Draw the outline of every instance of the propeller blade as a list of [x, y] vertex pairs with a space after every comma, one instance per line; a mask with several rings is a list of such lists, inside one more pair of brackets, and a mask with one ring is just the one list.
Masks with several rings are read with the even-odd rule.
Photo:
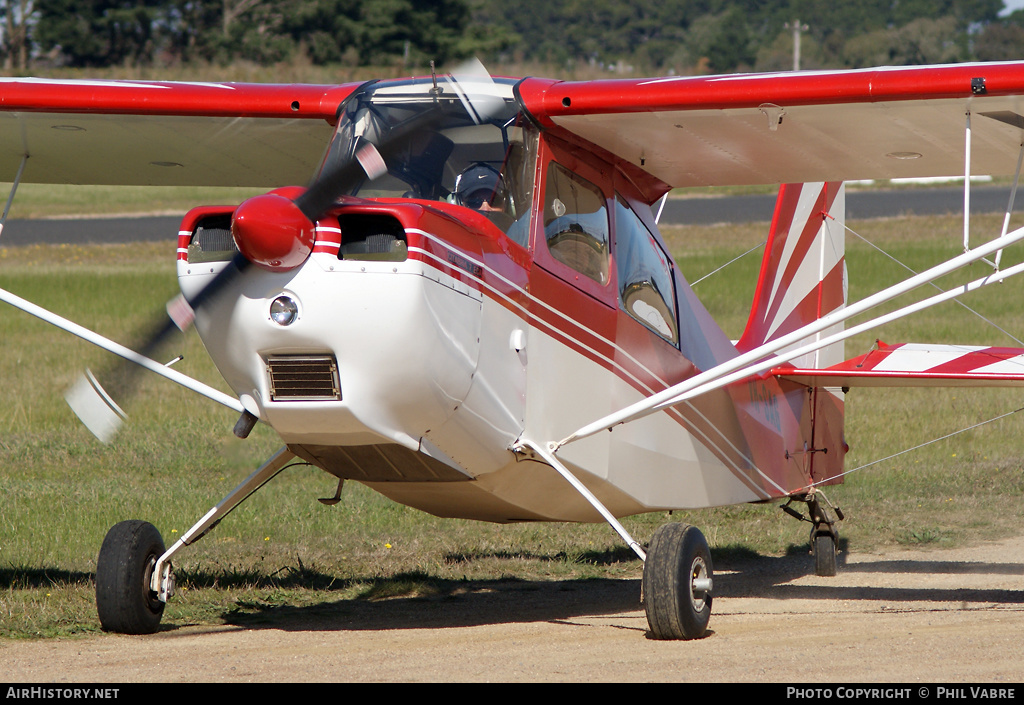
[[[137, 386], [136, 381], [143, 368], [126, 359], [118, 358], [111, 367], [96, 375], [87, 369], [65, 395], [67, 403], [86, 427], [103, 443], [109, 443], [128, 416], [114, 400], [114, 396], [124, 398], [130, 395]], [[186, 331], [191, 324], [196, 311], [250, 266], [249, 260], [239, 253], [190, 301], [181, 293], [167, 304], [167, 315], [159, 317], [148, 333], [140, 339], [144, 342], [135, 349], [143, 356], [153, 358], [160, 347], [176, 330]]]
[[126, 418], [125, 414], [102, 387], [90, 370], [86, 369], [80, 380], [65, 393], [65, 399], [74, 412], [88, 429], [102, 442], [107, 443], [111, 440]]
[[[249, 199], [238, 207], [232, 220], [232, 234], [240, 252], [191, 299], [181, 294], [167, 303], [167, 312], [142, 340], [138, 353], [150, 358], [175, 330], [187, 331], [198, 311], [254, 264], [271, 271], [285, 271], [301, 264], [311, 251], [314, 223], [336, 204], [339, 197], [351, 191], [364, 179], [374, 180], [388, 173], [388, 163], [403, 151], [417, 135], [440, 124], [443, 114], [439, 103], [393, 128], [379, 146], [361, 137], [350, 157], [322, 171], [310, 186], [292, 200], [273, 193]], [[128, 395], [135, 387], [135, 377], [142, 368], [121, 358], [113, 368], [98, 376], [87, 370], [66, 396], [69, 404], [86, 426], [103, 442], [109, 442], [126, 417], [112, 397]], [[464, 65], [444, 78], [473, 120], [479, 124], [501, 109], [503, 102], [489, 86], [493, 81], [479, 62]], [[444, 92], [435, 88], [436, 96]]]
[[360, 137], [352, 157], [327, 170], [302, 194], [294, 200], [295, 205], [313, 223], [333, 206], [339, 197], [349, 191], [365, 177], [372, 181], [388, 172], [387, 162], [407, 146], [410, 139], [423, 130], [428, 130], [440, 121], [441, 115], [437, 109], [430, 109], [412, 118], [393, 130], [381, 145], [376, 145]]

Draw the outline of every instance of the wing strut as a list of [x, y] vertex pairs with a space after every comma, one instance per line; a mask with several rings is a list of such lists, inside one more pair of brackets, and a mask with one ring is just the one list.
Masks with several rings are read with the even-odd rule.
[[[970, 110], [966, 114], [965, 161], [964, 229], [964, 252], [969, 250], [969, 199], [970, 179], [971, 133]], [[1015, 196], [1019, 183], [1020, 172], [1024, 158], [1024, 141], [1021, 141], [1018, 154], [1013, 183], [1004, 217], [1001, 236], [1005, 236], [1008, 230], [1009, 221], [1012, 213]], [[1014, 113], [996, 112], [980, 113], [980, 114], [1024, 131], [1024, 118]], [[994, 262], [985, 259], [984, 261], [998, 271], [1002, 255], [1002, 248], [996, 252]]]
[[[1015, 196], [1018, 187], [1021, 168], [1024, 157], [1024, 142], [1022, 142], [1018, 155], [1013, 184], [1004, 218], [1001, 235], [1005, 235], [1008, 230], [1009, 221], [1012, 213]], [[1000, 249], [996, 254], [994, 264], [995, 270], [999, 269], [1002, 253], [1004, 251]]]
[[113, 341], [5, 290], [0, 287], [0, 300], [110, 352], [160, 375], [186, 388], [196, 392], [237, 412], [242, 413], [245, 409], [238, 400], [216, 389], [172, 369]]
[[966, 112], [965, 138], [964, 195], [964, 203], [963, 246], [963, 251], [968, 253], [969, 249], [970, 192], [970, 174], [971, 152], [971, 114], [969, 108]]
[[528, 448], [538, 454], [582, 495], [602, 516], [606, 521], [638, 556], [642, 561], [646, 561], [646, 554], [642, 547], [628, 532], [625, 528], [603, 504], [582, 484], [554, 455], [554, 447], [550, 448], [531, 441], [525, 440], [516, 447], [521, 449]]
[[[996, 272], [968, 283], [940, 293], [929, 298], [862, 323], [823, 339], [775, 356], [734, 373], [703, 384], [692, 390], [679, 396], [677, 403], [687, 400], [752, 375], [760, 373], [800, 356], [912, 314], [956, 298], [961, 295], [1004, 280], [1013, 276], [1024, 273], [1024, 262], [1000, 272]], [[770, 374], [780, 374], [777, 370]]]
[[661, 199], [657, 214], [655, 218], [655, 224], [659, 224], [666, 204], [671, 191], [667, 191]]
[[[574, 441], [640, 418], [721, 386], [749, 376], [757, 371], [818, 349], [824, 345], [834, 342], [866, 326], [875, 327], [889, 316], [881, 317], [845, 332], [785, 353], [772, 360], [770, 365], [755, 364], [772, 354], [863, 312], [989, 255], [998, 250], [1024, 239], [1024, 228], [1018, 228], [1010, 233], [995, 239], [853, 304], [806, 325], [789, 334], [773, 340], [621, 410], [581, 428], [555, 445], [553, 450]], [[1019, 265], [999, 274], [994, 274], [928, 299], [926, 307], [1024, 271], [1024, 267]], [[916, 304], [902, 310], [904, 315], [923, 307]]]
[[29, 157], [27, 151], [23, 156], [10, 191], [6, 204], [0, 217], [0, 233], [1, 235], [4, 227], [18, 187], [20, 183], [27, 161]]

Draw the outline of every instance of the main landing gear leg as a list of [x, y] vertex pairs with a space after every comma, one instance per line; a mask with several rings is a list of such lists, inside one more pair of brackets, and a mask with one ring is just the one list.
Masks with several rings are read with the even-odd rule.
[[556, 457], [553, 448], [525, 441], [518, 449], [533, 451], [549, 464], [591, 504], [644, 562], [641, 599], [644, 605], [651, 636], [656, 639], [696, 639], [705, 635], [711, 613], [713, 584], [712, 560], [706, 540], [697, 528], [679, 523], [669, 523], [656, 530], [646, 553], [610, 512]]
[[97, 611], [104, 630], [128, 634], [152, 633], [157, 630], [166, 601], [174, 594], [174, 581], [170, 559], [182, 547], [190, 545], [203, 536], [237, 506], [283, 470], [296, 456], [283, 447], [274, 456], [242, 482], [183, 535], [170, 549], [165, 551], [162, 537], [153, 525], [140, 521], [125, 521], [114, 526], [108, 533], [102, 545], [97, 563], [96, 584]]
[[[820, 491], [809, 494], [793, 496], [781, 509], [800, 520], [812, 523], [810, 534], [810, 546], [815, 566], [815, 575], [825, 577], [831, 577], [837, 574], [838, 523], [845, 517], [840, 507], [833, 507]], [[805, 502], [808, 506], [809, 519], [788, 506], [794, 501]], [[825, 508], [819, 498], [824, 500], [835, 516]]]

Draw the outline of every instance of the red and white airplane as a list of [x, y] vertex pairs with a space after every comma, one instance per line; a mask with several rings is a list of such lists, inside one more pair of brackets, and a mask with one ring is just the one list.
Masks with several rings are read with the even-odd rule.
[[[298, 457], [343, 480], [356, 480], [399, 502], [442, 516], [494, 521], [608, 521], [644, 562], [643, 599], [653, 637], [697, 638], [706, 631], [714, 593], [711, 554], [698, 529], [674, 522], [659, 528], [645, 549], [617, 520], [637, 513], [765, 501], [807, 502], [818, 573], [834, 575], [837, 513], [819, 488], [840, 481], [844, 466], [843, 395], [851, 385], [1024, 385], [1024, 350], [949, 346], [889, 346], [846, 362], [842, 342], [848, 335], [1020, 272], [997, 267], [1000, 250], [1024, 238], [1024, 229], [1008, 231], [974, 248], [965, 233], [965, 254], [857, 303], [846, 302], [843, 180], [979, 173], [1019, 174], [1024, 122], [1024, 62], [826, 72], [565, 82], [535, 78], [492, 80], [480, 72], [335, 86], [211, 84], [3, 79], [0, 86], [0, 170], [18, 182], [261, 186], [275, 189], [235, 207], [199, 207], [187, 214], [178, 236], [177, 265], [182, 294], [167, 310], [181, 328], [192, 322], [235, 396], [224, 395], [151, 360], [148, 350], [130, 351], [3, 290], [2, 299], [236, 410], [241, 437], [257, 420], [274, 428], [285, 446], [167, 549], [152, 524], [127, 520], [110, 529], [97, 562], [97, 603], [104, 628], [133, 634], [155, 631], [174, 586], [170, 559]], [[660, 238], [653, 209], [672, 187], [782, 183], [748, 323], [738, 342], [723, 334], [679, 272]], [[844, 320], [981, 258], [996, 258], [989, 276], [846, 331]], [[108, 439], [120, 422], [120, 409], [89, 374], [68, 399], [97, 436]]]

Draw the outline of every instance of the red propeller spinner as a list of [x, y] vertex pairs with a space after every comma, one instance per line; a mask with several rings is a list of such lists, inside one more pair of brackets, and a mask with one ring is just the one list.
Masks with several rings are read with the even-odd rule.
[[281, 272], [295, 268], [304, 262], [312, 250], [315, 237], [315, 226], [292, 199], [297, 189], [290, 189], [287, 196], [277, 191], [250, 198], [238, 206], [232, 219], [231, 230], [235, 243], [239, 250], [250, 262], [268, 271]]

